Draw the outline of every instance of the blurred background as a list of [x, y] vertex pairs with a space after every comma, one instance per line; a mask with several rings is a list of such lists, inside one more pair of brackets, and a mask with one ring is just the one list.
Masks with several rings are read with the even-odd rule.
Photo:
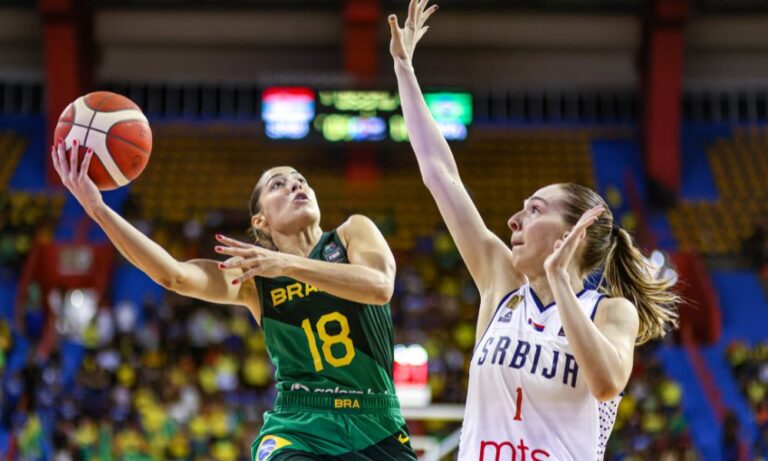
[[[454, 459], [479, 296], [421, 180], [405, 133], [388, 48], [387, 13], [405, 19], [406, 0], [1, 0], [0, 9], [0, 460], [249, 460], [249, 448], [275, 395], [263, 335], [245, 309], [210, 305], [168, 293], [122, 259], [55, 177], [47, 153], [55, 123], [66, 104], [89, 91], [111, 90], [129, 97], [145, 111], [153, 128], [154, 146], [147, 170], [130, 185], [104, 195], [109, 204], [178, 258], [213, 257], [214, 232], [246, 238], [249, 193], [264, 169], [277, 165], [296, 166], [318, 193], [324, 229], [332, 229], [353, 212], [374, 218], [396, 254], [398, 270], [393, 309], [398, 361], [395, 372], [414, 441], [423, 459]], [[678, 277], [687, 303], [681, 307], [681, 331], [638, 349], [635, 366], [609, 445], [607, 460], [768, 460], [768, 200], [768, 1], [752, 0], [445, 0], [415, 54], [415, 68], [432, 109], [452, 147], [464, 180], [489, 227], [508, 242], [507, 218], [522, 207], [522, 200], [543, 185], [571, 180], [597, 189], [647, 252], [662, 276]]]

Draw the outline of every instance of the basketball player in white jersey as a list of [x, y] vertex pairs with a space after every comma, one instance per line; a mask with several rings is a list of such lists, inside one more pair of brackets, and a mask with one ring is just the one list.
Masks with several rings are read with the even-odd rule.
[[[654, 280], [652, 268], [647, 264], [628, 233], [617, 226], [604, 200], [591, 189], [573, 184], [554, 184], [536, 191], [510, 219], [511, 249], [486, 227], [462, 183], [453, 156], [424, 102], [412, 65], [414, 47], [426, 31], [425, 22], [437, 6], [426, 7], [428, 0], [411, 1], [405, 27], [401, 29], [394, 15], [389, 18], [392, 36], [391, 49], [408, 133], [425, 183], [432, 194], [481, 295], [475, 350], [471, 361], [468, 394], [459, 450], [459, 461], [585, 461], [602, 459], [619, 400], [632, 371], [634, 346], [664, 334], [668, 328], [676, 325], [676, 296], [670, 292], [671, 282]], [[584, 289], [584, 277], [601, 268], [605, 275], [599, 291]]]

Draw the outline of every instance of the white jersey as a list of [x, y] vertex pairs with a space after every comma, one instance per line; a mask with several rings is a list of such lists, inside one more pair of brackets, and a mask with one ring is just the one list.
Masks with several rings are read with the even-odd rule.
[[[468, 393], [459, 449], [458, 461], [581, 461], [602, 460], [607, 440], [613, 426], [620, 397], [601, 403], [590, 393], [584, 376], [579, 374], [579, 368], [565, 334], [557, 307], [553, 303], [544, 307], [528, 284], [504, 296], [500, 302], [485, 333], [475, 348], [470, 368]], [[604, 296], [593, 290], [584, 290], [577, 294], [580, 306], [593, 320], [599, 300]]]

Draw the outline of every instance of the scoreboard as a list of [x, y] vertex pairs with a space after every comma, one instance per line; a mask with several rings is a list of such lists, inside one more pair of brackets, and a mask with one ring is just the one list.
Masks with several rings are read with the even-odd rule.
[[[408, 141], [407, 132], [402, 114], [398, 92], [383, 90], [360, 91], [356, 90], [314, 90], [307, 87], [272, 87], [266, 89], [262, 96], [262, 118], [267, 136], [273, 139], [320, 139], [331, 142], [397, 141]], [[425, 100], [443, 135], [449, 140], [464, 140], [467, 136], [467, 130], [472, 121], [472, 95], [467, 92], [424, 92]]]

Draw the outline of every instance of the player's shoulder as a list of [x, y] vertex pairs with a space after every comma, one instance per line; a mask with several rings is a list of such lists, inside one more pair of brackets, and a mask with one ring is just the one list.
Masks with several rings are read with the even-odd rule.
[[379, 231], [376, 225], [371, 219], [364, 215], [360, 214], [352, 214], [340, 225], [336, 229], [337, 234], [341, 237], [344, 242], [349, 241], [351, 237], [371, 232], [375, 232], [378, 233]]
[[598, 302], [595, 320], [596, 324], [614, 323], [618, 322], [622, 323], [629, 322], [635, 323], [639, 322], [639, 314], [635, 305], [629, 300], [623, 297], [614, 297], [602, 296]]

